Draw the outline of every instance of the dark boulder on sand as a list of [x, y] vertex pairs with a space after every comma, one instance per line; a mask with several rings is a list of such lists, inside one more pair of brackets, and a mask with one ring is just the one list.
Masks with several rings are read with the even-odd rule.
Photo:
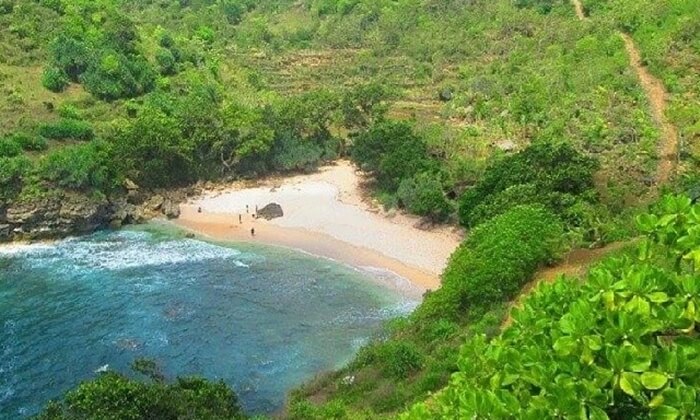
[[258, 210], [257, 215], [258, 218], [263, 218], [269, 220], [276, 218], [283, 217], [284, 214], [282, 208], [279, 204], [275, 203], [271, 203]]

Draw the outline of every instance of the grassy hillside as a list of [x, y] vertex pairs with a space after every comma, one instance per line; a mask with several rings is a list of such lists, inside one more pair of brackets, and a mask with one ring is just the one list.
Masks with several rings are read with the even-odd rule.
[[[700, 5], [697, 0], [582, 0], [586, 20], [578, 20], [573, 4], [562, 0], [179, 0], [0, 0], [0, 211], [14, 204], [69, 193], [91, 198], [123, 196], [126, 179], [148, 188], [170, 188], [200, 181], [262, 176], [268, 173], [312, 170], [323, 162], [347, 155], [375, 178], [375, 194], [386, 206], [396, 206], [440, 223], [458, 223], [473, 231], [443, 274], [443, 288], [426, 296], [425, 302], [409, 319], [394, 321], [385, 335], [368, 346], [345, 369], [323, 376], [294, 393], [287, 415], [294, 418], [373, 418], [393, 416], [418, 403], [406, 417], [452, 416], [458, 408], [473, 413], [521, 410], [536, 392], [510, 378], [487, 392], [483, 377], [466, 378], [472, 355], [458, 353], [463, 344], [496, 354], [504, 345], [520, 345], [513, 328], [500, 337], [500, 325], [510, 302], [544, 265], [553, 264], [572, 247], [602, 245], [636, 235], [633, 217], [662, 190], [697, 187], [700, 152]], [[625, 33], [641, 56], [640, 67], [664, 86], [661, 112], [631, 63]], [[624, 404], [638, 408], [656, 395], [641, 392], [628, 374], [634, 393], [622, 388]], [[544, 294], [579, 298], [590, 291], [562, 283]], [[668, 138], [665, 122], [678, 132], [678, 155], [666, 156]], [[545, 322], [565, 316], [564, 307], [537, 312]], [[478, 361], [491, 372], [506, 369], [497, 357]], [[603, 397], [620, 397], [619, 377]], [[449, 384], [445, 393], [421, 406], [422, 401]], [[485, 405], [462, 407], [465, 395]], [[586, 408], [588, 417], [603, 418], [598, 409]], [[667, 276], [694, 275], [676, 270]], [[669, 163], [666, 177], [659, 170]]]

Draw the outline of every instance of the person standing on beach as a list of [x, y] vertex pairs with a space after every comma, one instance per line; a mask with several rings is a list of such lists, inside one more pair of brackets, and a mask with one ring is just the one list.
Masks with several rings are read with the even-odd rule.
[[249, 207], [250, 206], [246, 205], [246, 213], [249, 213]]
[[255, 228], [251, 228], [251, 236], [253, 236], [254, 238], [255, 234]]
[[242, 216], [243, 215], [239, 214], [239, 224], [242, 224]]

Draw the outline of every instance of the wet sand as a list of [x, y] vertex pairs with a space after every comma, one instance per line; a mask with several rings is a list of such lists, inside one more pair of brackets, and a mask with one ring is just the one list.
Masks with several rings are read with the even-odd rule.
[[[208, 191], [183, 206], [181, 216], [173, 223], [190, 231], [218, 240], [255, 242], [297, 249], [315, 255], [332, 259], [363, 269], [374, 268], [388, 270], [409, 280], [417, 286], [426, 289], [437, 289], [440, 284], [439, 276], [451, 254], [461, 241], [462, 234], [450, 227], [439, 227], [426, 230], [415, 227], [421, 220], [408, 215], [384, 212], [367, 200], [361, 185], [363, 178], [349, 162], [341, 161], [334, 165], [322, 168], [313, 174], [261, 181], [254, 187], [233, 184]], [[255, 206], [260, 208], [272, 202], [280, 204], [284, 210], [285, 216], [269, 221], [254, 218]], [[251, 228], [255, 228], [255, 236], [251, 236]]]

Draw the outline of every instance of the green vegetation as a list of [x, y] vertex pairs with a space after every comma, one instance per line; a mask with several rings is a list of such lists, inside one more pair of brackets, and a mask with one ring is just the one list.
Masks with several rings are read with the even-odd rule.
[[222, 382], [212, 383], [199, 378], [179, 378], [172, 383], [167, 383], [152, 361], [138, 360], [134, 364], [134, 369], [151, 377], [147, 382], [131, 379], [117, 373], [109, 372], [102, 374], [95, 380], [84, 382], [75, 389], [67, 393], [62, 400], [51, 402], [37, 418], [41, 420], [68, 420], [90, 418], [113, 419], [205, 419], [217, 419], [236, 420], [245, 418], [233, 391]]
[[671, 95], [671, 102], [668, 115], [679, 129], [682, 141], [681, 155], [693, 170], [697, 170], [700, 159], [700, 91], [700, 76], [697, 71], [688, 71], [700, 62], [700, 48], [698, 41], [700, 30], [700, 3], [696, 0], [672, 1], [655, 1], [647, 0], [632, 2], [617, 0], [583, 0], [583, 4], [587, 12], [594, 20], [603, 22], [631, 35], [640, 49], [644, 64], [648, 66], [651, 72], [661, 80]]
[[[0, 210], [17, 202], [70, 191], [92, 196], [121, 197], [126, 178], [145, 188], [169, 188], [206, 180], [253, 178], [272, 173], [311, 170], [338, 157], [349, 157], [373, 177], [375, 193], [388, 206], [398, 206], [435, 222], [458, 223], [471, 231], [443, 274], [443, 288], [430, 292], [413, 315], [391, 323], [386, 334], [366, 346], [349, 365], [295, 391], [288, 413], [291, 418], [375, 418], [395, 415], [412, 406], [406, 418], [483, 416], [625, 418], [697, 416], [697, 327], [691, 328], [697, 279], [697, 212], [683, 198], [667, 199], [655, 215], [640, 219], [641, 231], [651, 235], [638, 256], [607, 262], [591, 272], [583, 286], [568, 279], [537, 289], [502, 335], [500, 329], [507, 305], [542, 266], [555, 262], [569, 247], [599, 245], [633, 236], [632, 216], [655, 190], [660, 134], [619, 33], [632, 35], [650, 72], [663, 81], [671, 96], [668, 115], [680, 133], [679, 188], [691, 191], [699, 186], [700, 141], [699, 0], [582, 0], [589, 20], [578, 21], [568, 0], [442, 0], [189, 0], [175, 1], [101, 0], [0, 1]], [[144, 395], [129, 413], [115, 412], [114, 416], [228, 417], [240, 415], [227, 389], [201, 382], [138, 383], [112, 373], [82, 386], [46, 412], [62, 418], [89, 417], [92, 410], [133, 408], [74, 404], [113, 388], [128, 395]]]
[[454, 320], [469, 315], [473, 312], [479, 313], [495, 304], [511, 300], [532, 276], [540, 265], [554, 261], [562, 246], [563, 229], [559, 220], [553, 215], [541, 207], [518, 206], [472, 230], [468, 238], [452, 256], [449, 264], [442, 277], [442, 287], [426, 297], [425, 301], [416, 314], [420, 316], [440, 317]]
[[416, 405], [404, 418], [508, 417], [531, 418], [554, 416], [597, 419], [614, 418], [693, 418], [700, 415], [697, 392], [700, 385], [700, 354], [697, 337], [699, 317], [696, 308], [700, 301], [700, 278], [697, 270], [700, 246], [700, 205], [692, 207], [688, 197], [666, 197], [660, 205], [659, 213], [640, 217], [640, 229], [649, 236], [635, 255], [609, 260], [593, 269], [583, 285], [564, 277], [554, 284], [542, 286], [513, 313], [513, 324], [498, 337], [490, 342], [481, 336], [468, 340], [461, 350], [458, 372], [451, 377], [449, 386], [429, 403]]
[[83, 121], [66, 118], [53, 123], [49, 123], [41, 125], [38, 130], [40, 135], [48, 139], [63, 140], [73, 140], [88, 141], [94, 139], [94, 133], [90, 125]]

